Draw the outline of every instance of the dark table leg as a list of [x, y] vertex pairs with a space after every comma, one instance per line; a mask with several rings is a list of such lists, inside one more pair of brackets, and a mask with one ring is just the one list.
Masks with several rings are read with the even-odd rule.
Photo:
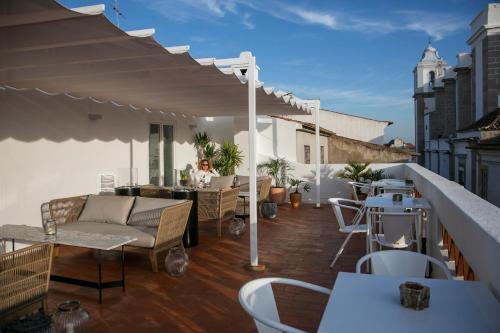
[[101, 250], [97, 250], [98, 256], [98, 281], [99, 299], [99, 304], [102, 304], [102, 277], [101, 258]]
[[123, 283], [122, 287], [122, 291], [125, 292], [125, 257], [124, 246], [122, 246], [122, 283]]

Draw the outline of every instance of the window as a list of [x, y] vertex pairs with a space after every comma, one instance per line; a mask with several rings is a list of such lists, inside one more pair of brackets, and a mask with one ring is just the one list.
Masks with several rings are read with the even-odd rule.
[[320, 146], [320, 163], [323, 164], [325, 163], [324, 148], [324, 146]]
[[466, 182], [466, 157], [460, 157], [458, 158], [457, 181], [460, 185], [465, 186]]
[[485, 164], [480, 166], [479, 175], [479, 196], [487, 201], [488, 197], [488, 168]]
[[310, 146], [308, 145], [304, 145], [304, 163], [306, 164], [310, 164]]
[[434, 71], [430, 71], [429, 75], [430, 77], [430, 84], [433, 86], [435, 82], [435, 73]]
[[174, 182], [173, 175], [173, 126], [169, 125], [154, 124], [150, 124], [149, 137], [149, 180], [150, 184], [168, 186], [172, 186]]

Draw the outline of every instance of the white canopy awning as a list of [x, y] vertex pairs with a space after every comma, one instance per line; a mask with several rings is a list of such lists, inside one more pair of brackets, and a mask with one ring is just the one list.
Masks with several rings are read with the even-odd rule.
[[[67, 93], [77, 97], [88, 97], [151, 110], [169, 112], [191, 116], [246, 116], [248, 112], [248, 89], [245, 81], [233, 73], [219, 70], [215, 62], [198, 62], [186, 51], [190, 48], [165, 48], [156, 42], [152, 36], [152, 29], [126, 33], [115, 26], [102, 14], [105, 6], [95, 6], [80, 9], [68, 10], [52, 0], [2, 0], [0, 8], [0, 85], [18, 88], [38, 88], [45, 91]], [[279, 114], [299, 114], [310, 113], [310, 107], [294, 96], [262, 87], [256, 88], [257, 113], [266, 115]]]

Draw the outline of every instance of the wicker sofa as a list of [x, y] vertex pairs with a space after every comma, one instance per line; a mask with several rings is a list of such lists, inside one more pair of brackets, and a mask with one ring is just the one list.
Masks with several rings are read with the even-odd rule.
[[158, 272], [157, 256], [160, 252], [176, 246], [182, 246], [182, 239], [192, 205], [192, 201], [151, 198], [107, 196], [86, 195], [52, 200], [48, 204], [50, 217], [56, 221], [59, 229], [108, 234], [130, 235], [138, 239], [125, 247], [128, 250], [148, 253], [153, 272]]
[[198, 198], [198, 221], [216, 221], [218, 237], [220, 238], [222, 233], [222, 222], [234, 218], [239, 191], [239, 188], [229, 188], [227, 189], [199, 189], [197, 194]]

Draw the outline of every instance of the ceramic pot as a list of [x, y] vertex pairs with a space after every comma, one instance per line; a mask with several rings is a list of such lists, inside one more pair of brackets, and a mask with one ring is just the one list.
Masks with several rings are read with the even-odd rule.
[[297, 208], [300, 206], [302, 199], [302, 194], [298, 192], [292, 192], [294, 193], [290, 193], [290, 201], [292, 208]]
[[286, 188], [282, 187], [271, 187], [269, 194], [269, 200], [277, 204], [278, 205], [282, 205], [284, 202], [286, 198]]

